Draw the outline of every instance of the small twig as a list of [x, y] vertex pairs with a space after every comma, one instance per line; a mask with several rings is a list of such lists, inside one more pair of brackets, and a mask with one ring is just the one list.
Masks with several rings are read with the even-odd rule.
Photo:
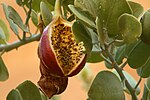
[[112, 63], [112, 66], [115, 68], [119, 75], [122, 81], [124, 81], [126, 86], [130, 92], [132, 97], [132, 100], [138, 100], [135, 92], [135, 89], [133, 88], [132, 87], [124, 75], [122, 71], [122, 67], [121, 69], [119, 66], [112, 55], [109, 51], [108, 49], [108, 45], [105, 44], [105, 51], [104, 51], [107, 55]]
[[[29, 11], [27, 13], [26, 22], [25, 20], [25, 25], [28, 26], [28, 23], [31, 15], [32, 7], [32, 0], [29, 0]], [[26, 37], [26, 32], [23, 32], [23, 39], [27, 38]], [[29, 33], [30, 33], [30, 32], [29, 31]]]
[[0, 56], [2, 56], [5, 52], [5, 50], [3, 50], [0, 52]]
[[133, 88], [136, 90], [142, 80], [141, 76], [137, 83], [135, 87]]
[[24, 10], [27, 16], [27, 11], [24, 5], [22, 7]]
[[127, 64], [129, 62], [127, 60], [119, 67], [123, 69]]
[[21, 40], [11, 43], [12, 44], [0, 45], [0, 51], [6, 50], [5, 51], [5, 52], [12, 51], [10, 50], [16, 49], [21, 46], [34, 41], [39, 41], [39, 40], [41, 36], [41, 34], [34, 34], [30, 37], [28, 37], [23, 40], [19, 41]]
[[108, 64], [112, 65], [111, 61], [108, 59], [101, 53], [100, 55]]

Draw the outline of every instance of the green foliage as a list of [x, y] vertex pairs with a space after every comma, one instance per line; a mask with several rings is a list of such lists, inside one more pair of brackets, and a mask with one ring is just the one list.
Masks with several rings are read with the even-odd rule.
[[[135, 85], [136, 87], [137, 82], [128, 72], [124, 71], [123, 70], [123, 74], [124, 74], [126, 78], [134, 89]], [[126, 93], [130, 94], [130, 93], [126, 86], [125, 85], [124, 80], [122, 83], [124, 87], [123, 88]], [[136, 94], [140, 94], [140, 87], [138, 86], [136, 90]], [[120, 80], [121, 83], [121, 80], [119, 76], [119, 75], [116, 70], [113, 70], [113, 73], [117, 75]]]
[[89, 54], [91, 52], [92, 48], [93, 44], [92, 46], [92, 41], [91, 36], [88, 29], [81, 23], [81, 22], [78, 21], [74, 22], [72, 26], [72, 30], [75, 36], [76, 41], [79, 42], [83, 42], [85, 47], [85, 51], [86, 49], [85, 53]]
[[[133, 1], [121, 0], [61, 0], [62, 16], [63, 18], [73, 23], [72, 28], [75, 38], [76, 42], [83, 42], [86, 50], [85, 53], [88, 54], [86, 61], [88, 63], [96, 63], [104, 61], [105, 65], [107, 69], [113, 69], [113, 72], [107, 71], [102, 71], [98, 73], [93, 82], [92, 81], [92, 72], [88, 70], [88, 66], [81, 72], [80, 77], [86, 85], [86, 89], [89, 89], [88, 94], [88, 100], [125, 100], [124, 91], [131, 95], [133, 100], [138, 100], [137, 95], [142, 91], [143, 95], [142, 100], [149, 100], [150, 98], [150, 59], [150, 20], [150, 10], [148, 10], [143, 14], [143, 6]], [[25, 13], [26, 17], [25, 22], [23, 22], [22, 17], [12, 6], [2, 3], [3, 10], [6, 18], [12, 31], [16, 34], [18, 38], [18, 42], [9, 43], [9, 32], [5, 23], [0, 19], [0, 56], [9, 51], [17, 48], [25, 44], [35, 41], [39, 41], [41, 34], [36, 31], [37, 34], [31, 34], [30, 29], [30, 25], [29, 20], [31, 19], [34, 25], [42, 32], [47, 25], [53, 20], [53, 13], [55, 6], [55, 0], [15, 0], [18, 6], [22, 7]], [[39, 91], [38, 87], [30, 81], [26, 81], [18, 85], [16, 89], [12, 89], [7, 96], [7, 100], [49, 100], [43, 93]], [[0, 57], [0, 81], [4, 81], [8, 79], [9, 76], [8, 71], [1, 57]], [[137, 71], [137, 75], [141, 76], [138, 82], [130, 74], [125, 71], [126, 63], [132, 68]], [[141, 90], [139, 85], [142, 78], [148, 78], [144, 86], [144, 90]], [[59, 97], [55, 97], [51, 100], [59, 100]], [[23, 34], [19, 34], [20, 30], [21, 30]], [[30, 33], [30, 36], [25, 34]], [[38, 17], [40, 12], [40, 18]]]
[[17, 25], [9, 18], [9, 13], [10, 13], [8, 9], [8, 5], [7, 5], [3, 3], [2, 4], [5, 15], [6, 18], [9, 23], [10, 27], [15, 34], [18, 35], [19, 34]]
[[43, 21], [45, 26], [47, 26], [52, 20], [52, 14], [49, 8], [46, 4], [47, 3], [41, 2], [40, 5], [40, 9]]
[[[128, 65], [129, 63], [130, 67], [135, 68], [139, 68], [145, 66], [149, 61], [150, 51], [149, 53], [150, 49], [150, 46], [147, 45], [142, 42], [140, 42], [136, 44], [131, 50], [128, 56], [128, 60], [127, 58], [128, 62]], [[141, 58], [143, 59], [140, 59]]]
[[[3, 34], [5, 37], [5, 39], [3, 40], [8, 41], [10, 36], [9, 33], [7, 26], [4, 21], [0, 19], [0, 25], [1, 31], [5, 34]], [[1, 33], [0, 32], [0, 34], [1, 34]]]
[[12, 89], [14, 90], [11, 90], [7, 96], [7, 100], [23, 100], [23, 99], [20, 93], [17, 89]]
[[89, 90], [88, 95], [89, 96], [88, 100], [124, 100], [125, 98], [125, 96], [123, 92], [123, 88], [117, 76], [111, 72], [107, 71], [102, 71], [98, 73], [93, 82]]
[[142, 98], [142, 100], [149, 100], [150, 98], [150, 77], [149, 77], [144, 85], [144, 92]]
[[107, 32], [109, 36], [114, 36], [118, 34], [119, 34], [119, 32], [117, 28], [116, 29], [117, 25], [117, 21], [120, 15], [124, 14], [122, 13], [127, 13], [132, 14], [132, 12], [126, 0], [112, 0], [111, 2], [108, 0], [75, 0], [75, 6], [80, 8], [85, 11], [87, 11], [96, 18], [98, 16], [100, 18], [101, 22], [101, 27], [104, 29], [106, 29], [106, 33]]
[[145, 12], [143, 16], [141, 21], [142, 25], [142, 31], [141, 40], [145, 43], [149, 45], [150, 45], [150, 10], [149, 10]]
[[29, 32], [26, 26], [24, 25], [22, 20], [20, 16], [15, 9], [10, 6], [8, 6], [8, 10], [9, 12], [8, 16], [11, 20], [12, 18], [12, 20], [17, 26], [18, 24], [18, 28], [19, 27], [23, 30], [21, 31], [28, 32]]
[[42, 100], [39, 89], [35, 86], [37, 85], [35, 85], [30, 81], [26, 80], [28, 81], [26, 81], [22, 83], [18, 86], [17, 86], [16, 90], [17, 88], [20, 93], [23, 99], [24, 100]]
[[9, 74], [7, 69], [2, 58], [0, 56], [0, 81], [5, 81], [9, 78]]
[[144, 10], [143, 6], [137, 3], [132, 1], [128, 1], [129, 4], [132, 10], [134, 16], [138, 18], [140, 17]]
[[136, 19], [137, 18], [129, 14], [124, 13], [126, 14], [121, 15], [118, 20], [118, 24], [120, 32], [121, 33], [125, 43], [130, 44], [128, 43], [132, 43], [136, 41], [137, 41], [140, 36], [142, 32], [142, 28], [140, 22]]
[[93, 20], [92, 21], [92, 17], [91, 19], [88, 14], [84, 12], [83, 12], [79, 9], [73, 6], [74, 5], [69, 5], [70, 10], [81, 20], [89, 26], [89, 27], [94, 28], [95, 28], [95, 24]]
[[38, 26], [38, 18], [37, 14], [33, 9], [31, 12], [31, 19], [34, 25], [37, 26]]

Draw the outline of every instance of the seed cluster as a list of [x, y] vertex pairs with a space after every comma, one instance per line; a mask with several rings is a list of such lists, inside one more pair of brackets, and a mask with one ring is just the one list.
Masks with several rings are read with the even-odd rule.
[[59, 24], [57, 25], [52, 27], [52, 34], [51, 38], [53, 47], [55, 51], [57, 58], [58, 61], [60, 66], [61, 66], [64, 72], [65, 73], [69, 73], [70, 70], [77, 65], [83, 55], [83, 52], [82, 52], [84, 49], [83, 42], [77, 43], [76, 42], [73, 34], [71, 30], [71, 27], [67, 26], [64, 25], [66, 24]]

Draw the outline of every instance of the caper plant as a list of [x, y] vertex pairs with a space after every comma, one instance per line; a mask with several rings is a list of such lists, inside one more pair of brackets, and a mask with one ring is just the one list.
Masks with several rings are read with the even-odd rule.
[[[69, 77], [76, 75], [81, 71], [80, 75], [81, 75], [83, 81], [86, 85], [88, 89], [87, 92], [88, 95], [87, 100], [125, 100], [126, 98], [125, 93], [129, 94], [133, 100], [149, 100], [150, 96], [150, 48], [150, 9], [144, 11], [143, 6], [136, 2], [125, 0], [16, 0], [17, 5], [22, 7], [26, 15], [26, 19], [23, 23], [22, 18], [12, 6], [4, 3], [1, 4], [10, 28], [18, 38], [18, 40], [11, 43], [8, 42], [10, 35], [7, 26], [4, 21], [0, 19], [0, 55], [1, 53], [0, 62], [0, 81], [4, 81], [8, 79], [9, 73], [2, 58], [5, 53], [34, 41], [39, 41], [37, 56], [40, 58], [40, 68], [41, 76], [39, 79], [38, 84], [31, 82], [33, 80], [27, 80], [20, 84], [14, 89], [11, 90], [7, 96], [6, 100], [47, 100], [49, 99], [58, 100], [58, 98], [54, 98], [55, 95], [58, 95], [65, 91], [67, 86]], [[86, 69], [86, 63], [97, 63], [103, 61], [107, 69], [101, 71], [92, 79], [88, 76], [92, 73]], [[137, 82], [125, 69], [126, 65], [130, 66], [132, 69], [136, 70], [139, 79]], [[29, 20], [31, 20], [37, 29], [35, 33], [32, 33], [30, 27]], [[145, 79], [144, 89], [140, 90], [140, 84], [143, 80]], [[142, 97], [137, 96], [142, 92]], [[21, 36], [19, 30], [23, 31]]]

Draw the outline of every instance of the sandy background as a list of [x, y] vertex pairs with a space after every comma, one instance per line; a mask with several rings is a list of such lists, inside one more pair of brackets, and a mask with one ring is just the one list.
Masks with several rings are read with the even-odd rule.
[[[10, 76], [8, 80], [4, 82], [0, 82], [0, 100], [5, 100], [6, 97], [10, 90], [14, 88], [25, 80], [30, 80], [35, 83], [39, 80], [40, 75], [39, 68], [39, 60], [37, 54], [37, 52], [38, 42], [34, 42], [27, 45], [25, 45], [21, 47], [16, 50], [11, 50], [13, 51], [4, 54], [3, 57], [4, 60], [7, 67], [9, 71]], [[87, 96], [86, 92], [83, 88], [83, 85], [81, 81], [78, 76], [76, 76], [71, 78], [70, 78], [68, 86], [65, 92], [61, 94], [61, 100], [85, 100]], [[18, 6], [15, 4], [15, 0], [0, 0], [0, 3], [6, 3], [14, 7], [18, 12], [20, 14], [23, 16], [24, 16], [24, 13], [22, 12], [22, 8]], [[98, 71], [105, 69], [105, 68], [103, 65], [103, 63], [98, 63], [96, 64], [89, 64], [89, 65], [91, 69], [94, 73], [95, 76]], [[144, 6], [144, 9], [150, 8], [150, 0], [133, 0], [140, 3]], [[1, 19], [5, 20], [8, 25], [8, 23], [4, 16], [4, 14], [2, 10], [2, 6], [0, 4], [0, 19]], [[12, 42], [16, 40], [17, 39], [13, 32], [10, 30], [11, 37], [9, 42]], [[126, 69], [128, 72], [135, 76], [136, 79], [138, 79], [138, 76], [136, 76], [135, 72], [127, 66]], [[34, 32], [35, 31], [35, 27], [32, 26], [32, 32]], [[26, 19], [23, 17], [23, 21], [24, 20]], [[19, 33], [22, 34], [22, 32]], [[131, 99], [129, 98], [128, 98], [129, 100]]]

